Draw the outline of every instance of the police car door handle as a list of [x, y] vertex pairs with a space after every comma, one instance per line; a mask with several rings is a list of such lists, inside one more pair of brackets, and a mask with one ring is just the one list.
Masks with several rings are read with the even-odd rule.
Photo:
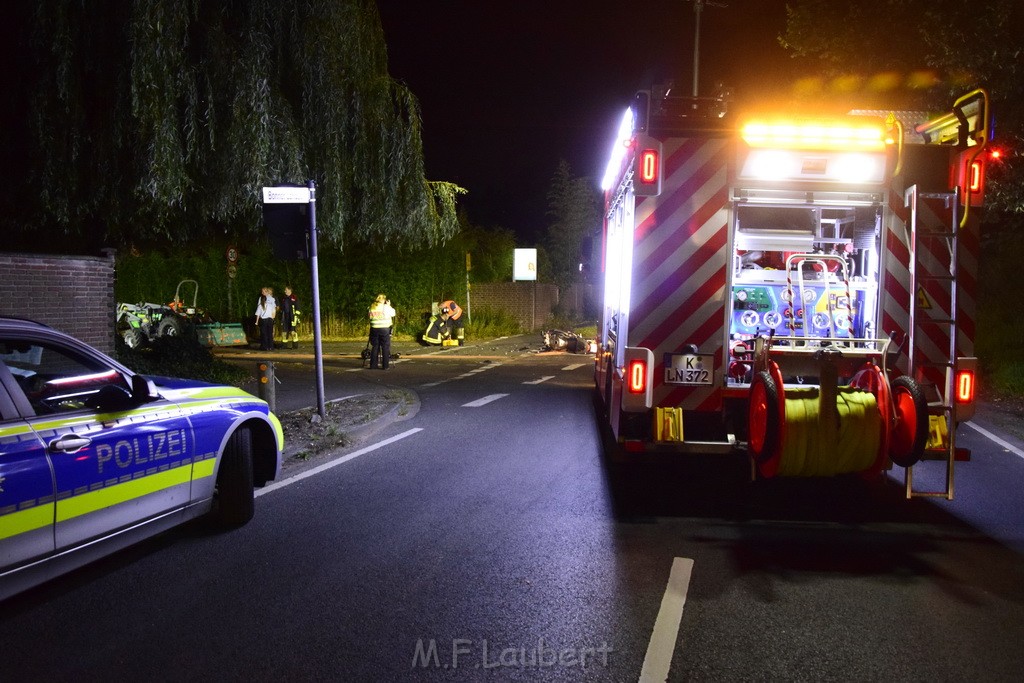
[[73, 434], [66, 434], [48, 443], [50, 452], [61, 452], [74, 453], [90, 445], [92, 440], [90, 439]]

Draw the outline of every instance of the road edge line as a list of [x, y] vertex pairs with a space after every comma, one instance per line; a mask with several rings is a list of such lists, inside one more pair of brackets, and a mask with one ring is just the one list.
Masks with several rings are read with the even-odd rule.
[[963, 422], [968, 426], [995, 443], [1019, 457], [1024, 458], [1024, 451], [1016, 447], [989, 431], [971, 422]]
[[404, 432], [323, 464], [289, 478], [275, 482], [255, 491], [253, 496], [257, 497], [288, 486], [354, 459], [360, 456], [396, 442], [423, 430], [423, 428], [413, 428]]

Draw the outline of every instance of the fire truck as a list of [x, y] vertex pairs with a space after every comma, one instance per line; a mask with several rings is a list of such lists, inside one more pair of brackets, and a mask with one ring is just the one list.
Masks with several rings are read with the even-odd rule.
[[[984, 150], [991, 136], [988, 94], [982, 88], [963, 95], [942, 115], [862, 110], [834, 116], [733, 113], [725, 99], [677, 97], [663, 91], [640, 91], [623, 117], [604, 178], [603, 293], [595, 362], [595, 386], [601, 413], [615, 439], [617, 458], [648, 452], [746, 454], [754, 478], [878, 473], [902, 466], [907, 495], [953, 496], [953, 462], [969, 458], [969, 452], [956, 446], [956, 426], [974, 413], [976, 359], [974, 353], [980, 214], [984, 190]], [[923, 459], [945, 460], [945, 483], [921, 490], [913, 484], [913, 466]]]

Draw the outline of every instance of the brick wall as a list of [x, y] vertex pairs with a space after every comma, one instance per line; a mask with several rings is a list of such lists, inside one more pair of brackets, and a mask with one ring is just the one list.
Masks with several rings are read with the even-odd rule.
[[105, 255], [100, 257], [39, 255], [0, 253], [0, 314], [33, 319], [70, 334], [108, 354], [114, 351], [115, 320], [116, 302], [114, 292], [115, 271], [114, 250], [107, 250]]
[[506, 282], [499, 283], [473, 284], [470, 291], [471, 311], [485, 308], [505, 311], [517, 318], [526, 331], [535, 331], [543, 328], [544, 324], [552, 318], [553, 311], [559, 300], [559, 291], [555, 284], [528, 282]]

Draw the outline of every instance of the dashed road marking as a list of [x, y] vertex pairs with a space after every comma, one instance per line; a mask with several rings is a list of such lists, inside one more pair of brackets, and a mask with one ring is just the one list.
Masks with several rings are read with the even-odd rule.
[[523, 384], [530, 385], [536, 385], [544, 382], [550, 379], [554, 379], [554, 376], [544, 376], [538, 379], [530, 381], [524, 381]]
[[592, 363], [580, 363], [578, 364], [573, 364], [562, 368], [563, 371], [571, 371], [579, 368], [584, 367], [592, 366]]
[[461, 407], [481, 407], [496, 400], [503, 398], [510, 394], [502, 393], [500, 394], [492, 394], [465, 404]]

